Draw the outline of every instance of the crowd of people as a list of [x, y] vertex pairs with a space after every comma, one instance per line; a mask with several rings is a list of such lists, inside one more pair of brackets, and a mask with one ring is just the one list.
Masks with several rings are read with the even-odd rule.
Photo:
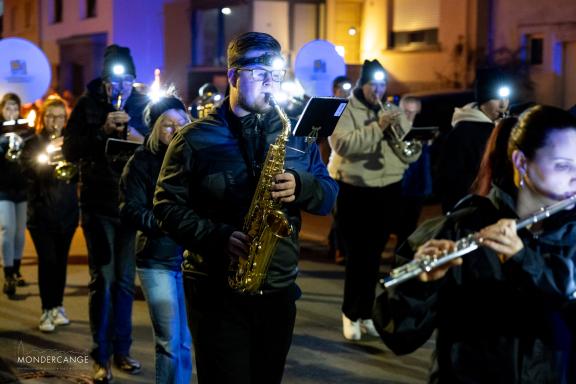
[[[570, 383], [576, 380], [574, 322], [576, 291], [574, 209], [565, 210], [542, 222], [517, 230], [515, 221], [576, 194], [576, 116], [553, 106], [534, 105], [518, 116], [509, 116], [510, 96], [499, 88], [512, 86], [511, 74], [496, 68], [479, 68], [475, 77], [475, 102], [456, 108], [438, 165], [438, 189], [432, 190], [430, 147], [435, 142], [408, 137], [416, 116], [424, 106], [417, 97], [406, 96], [395, 106], [386, 95], [390, 75], [378, 60], [365, 60], [356, 82], [342, 75], [333, 81], [333, 96], [347, 99], [348, 104], [327, 142], [285, 134], [298, 116], [286, 115], [274, 100], [287, 71], [280, 43], [268, 33], [248, 32], [234, 37], [228, 45], [226, 74], [228, 85], [225, 98], [216, 87], [207, 83], [189, 109], [175, 93], [152, 100], [135, 88], [136, 67], [128, 47], [107, 46], [100, 77], [91, 81], [72, 109], [63, 98], [52, 95], [41, 104], [34, 127], [22, 119], [19, 95], [7, 92], [0, 101], [0, 239], [4, 276], [3, 293], [13, 299], [18, 288], [27, 284], [20, 271], [26, 227], [37, 251], [41, 305], [38, 331], [49, 333], [71, 322], [64, 307], [68, 255], [75, 230], [80, 223], [88, 250], [90, 322], [94, 383], [111, 383], [114, 369], [138, 375], [143, 365], [132, 356], [132, 308], [138, 274], [153, 326], [156, 383], [190, 383], [194, 361], [199, 383], [281, 383], [293, 333], [300, 290], [297, 284], [301, 212], [334, 216], [329, 245], [346, 266], [341, 314], [343, 337], [350, 342], [378, 336], [396, 354], [411, 353], [437, 333], [430, 382]], [[397, 237], [397, 265], [452, 253], [459, 239], [472, 234], [479, 248], [376, 296], [383, 252], [392, 233]], [[417, 227], [423, 204], [435, 192], [446, 215]]]

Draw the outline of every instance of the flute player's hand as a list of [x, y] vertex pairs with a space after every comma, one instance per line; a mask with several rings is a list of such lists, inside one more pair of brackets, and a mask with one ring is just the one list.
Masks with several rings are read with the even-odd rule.
[[[450, 240], [439, 240], [433, 239], [428, 241], [419, 247], [414, 257], [416, 260], [420, 260], [426, 257], [435, 257], [441, 258], [441, 256], [454, 250], [455, 246], [455, 242]], [[423, 272], [418, 277], [421, 281], [425, 282], [438, 280], [444, 277], [448, 270], [453, 266], [462, 264], [462, 258], [459, 257], [433, 269], [429, 272]]]

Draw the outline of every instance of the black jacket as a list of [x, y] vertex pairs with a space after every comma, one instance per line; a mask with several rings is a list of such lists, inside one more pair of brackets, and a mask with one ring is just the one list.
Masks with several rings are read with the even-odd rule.
[[[423, 284], [415, 279], [398, 286], [392, 291], [380, 295], [375, 305], [374, 320], [385, 344], [398, 354], [410, 353], [425, 343], [436, 329], [438, 334], [430, 383], [574, 383], [576, 379], [575, 331], [574, 282], [576, 275], [573, 266], [576, 259], [576, 216], [574, 210], [567, 213], [560, 213], [544, 222], [544, 231], [536, 236], [526, 229], [518, 231], [525, 248], [504, 264], [500, 263], [495, 253], [485, 248], [480, 248], [464, 256], [462, 266], [451, 268], [445, 277], [438, 281]], [[515, 218], [511, 198], [498, 190], [494, 190], [490, 199], [476, 198], [441, 221], [435, 223], [434, 238], [459, 239], [503, 218]], [[426, 232], [429, 238], [430, 225], [425, 225], [411, 237], [412, 243], [422, 243], [424, 238], [416, 239]]]
[[[205, 119], [193, 122], [176, 135], [170, 144], [158, 181], [154, 203], [154, 213], [162, 226], [177, 242], [196, 255], [192, 260], [194, 268], [207, 274], [215, 284], [221, 287], [227, 286], [226, 274], [229, 262], [224, 252], [232, 231], [242, 230], [244, 217], [249, 208], [259, 175], [259, 167], [263, 161], [269, 144], [273, 142], [281, 131], [282, 124], [274, 111], [263, 115], [250, 115], [240, 119], [230, 113], [228, 100], [216, 112]], [[296, 175], [297, 183], [296, 201], [284, 205], [283, 210], [294, 229], [292, 236], [280, 240], [276, 253], [272, 258], [267, 280], [263, 290], [287, 287], [293, 284], [297, 274], [297, 263], [299, 252], [298, 233], [301, 227], [300, 209], [316, 214], [328, 214], [333, 206], [337, 192], [337, 183], [329, 177], [315, 144], [307, 145], [304, 137], [290, 137], [287, 146], [285, 168]]]
[[494, 123], [489, 120], [473, 103], [462, 108], [456, 108], [453, 119], [454, 128], [448, 134], [444, 142], [438, 170], [437, 180], [442, 207], [444, 213], [448, 212], [458, 201], [468, 195], [471, 187], [477, 175], [482, 157], [489, 137], [494, 127]]
[[[119, 178], [126, 160], [122, 158], [114, 158], [106, 156], [105, 151], [106, 141], [110, 138], [118, 138], [117, 134], [106, 135], [102, 129], [108, 113], [114, 111], [113, 106], [108, 102], [101, 79], [97, 79], [88, 84], [86, 93], [80, 98], [72, 112], [64, 133], [63, 153], [68, 161], [80, 163], [80, 205], [83, 210], [111, 217], [118, 217], [119, 213], [118, 188]], [[142, 124], [142, 114], [144, 106], [141, 99], [146, 97], [134, 90], [126, 102], [125, 110], [130, 116], [130, 125], [136, 127]]]
[[[17, 203], [26, 201], [27, 191], [26, 193], [27, 182], [22, 165], [22, 159], [18, 159], [14, 161], [7, 160], [5, 156], [8, 149], [7, 143], [0, 148], [0, 200], [5, 200]], [[33, 135], [33, 130], [29, 129], [21, 129], [14, 131], [13, 126], [7, 127], [2, 126], [0, 121], [0, 135], [10, 132], [16, 132], [19, 135], [26, 140]], [[26, 141], [24, 148], [26, 147], [27, 143]]]
[[154, 191], [166, 148], [164, 146], [158, 155], [153, 153], [147, 148], [141, 145], [136, 151], [125, 166], [120, 183], [120, 211], [122, 222], [138, 230], [136, 241], [136, 258], [137, 266], [141, 268], [151, 268], [177, 270], [181, 270], [182, 255], [177, 244], [161, 230], [152, 212]]
[[45, 150], [50, 141], [48, 137], [42, 134], [34, 137], [27, 145], [23, 155], [23, 161], [28, 179], [28, 193], [27, 226], [31, 229], [37, 229], [49, 232], [73, 232], [77, 227], [79, 216], [79, 211], [77, 197], [77, 183], [75, 179], [68, 182], [57, 179], [54, 174], [54, 165], [39, 164], [36, 157]]

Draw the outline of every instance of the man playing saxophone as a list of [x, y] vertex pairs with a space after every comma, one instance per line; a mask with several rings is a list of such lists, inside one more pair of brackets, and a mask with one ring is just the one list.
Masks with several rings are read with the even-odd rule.
[[[337, 185], [329, 176], [315, 144], [308, 146], [303, 137], [288, 136], [283, 156], [274, 145], [286, 126], [278, 112], [269, 105], [270, 95], [278, 90], [285, 74], [280, 45], [273, 37], [265, 33], [249, 32], [232, 39], [228, 47], [228, 69], [229, 95], [215, 111], [183, 128], [170, 143], [158, 180], [154, 202], [154, 213], [163, 229], [186, 249], [185, 275], [189, 302], [189, 320], [193, 338], [199, 383], [280, 383], [295, 321], [295, 301], [301, 293], [295, 283], [299, 251], [298, 234], [301, 225], [300, 210], [318, 214], [328, 214], [335, 200]], [[259, 206], [269, 204], [270, 199], [276, 201], [293, 232], [279, 239], [264, 281], [254, 293], [231, 288], [229, 266], [247, 258], [252, 239], [243, 231], [246, 214]], [[272, 186], [262, 185], [260, 174], [276, 167], [265, 160], [271, 150], [277, 160], [284, 161], [284, 165], [274, 172]], [[254, 201], [255, 192], [262, 195], [261, 200]]]
[[[338, 181], [340, 188], [336, 208], [336, 235], [342, 251], [347, 259], [344, 298], [342, 308], [343, 336], [349, 340], [359, 340], [362, 334], [377, 335], [371, 320], [371, 309], [374, 298], [381, 256], [397, 216], [398, 207], [401, 202], [401, 181], [409, 163], [417, 160], [419, 152], [412, 153], [401, 150], [404, 134], [410, 130], [410, 124], [400, 109], [393, 105], [386, 105], [381, 101], [385, 94], [388, 80], [385, 70], [377, 60], [366, 60], [363, 65], [360, 78], [353, 92], [348, 105], [329, 140], [332, 152], [328, 166], [331, 176]], [[366, 220], [367, 213], [377, 220]]]

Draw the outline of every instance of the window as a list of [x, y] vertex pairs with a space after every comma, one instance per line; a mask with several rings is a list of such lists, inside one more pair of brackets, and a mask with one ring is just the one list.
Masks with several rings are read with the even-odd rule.
[[539, 37], [530, 37], [528, 43], [528, 63], [531, 65], [539, 65], [543, 63], [543, 38]]
[[97, 1], [95, 0], [86, 0], [86, 10], [85, 17], [88, 18], [92, 18], [96, 17], [96, 5]]
[[393, 0], [392, 19], [392, 29], [390, 39], [390, 47], [397, 49], [418, 49], [434, 47], [438, 46], [439, 6], [439, 0]]
[[52, 0], [51, 5], [52, 3], [52, 7], [50, 9], [50, 21], [52, 24], [61, 23], [63, 19], [62, 20], [63, 10], [63, 1], [61, 0]]
[[32, 12], [32, 2], [30, 1], [26, 1], [24, 8], [24, 12], [25, 12], [24, 16], [25, 18], [24, 23], [26, 28], [30, 28], [32, 23], [31, 24]]
[[222, 13], [220, 8], [204, 9], [199, 9], [194, 11], [192, 20], [193, 38], [192, 66], [222, 67], [226, 67], [226, 44], [234, 36], [248, 29], [247, 20], [250, 20], [250, 7], [246, 5], [230, 6], [230, 12], [226, 14]]

